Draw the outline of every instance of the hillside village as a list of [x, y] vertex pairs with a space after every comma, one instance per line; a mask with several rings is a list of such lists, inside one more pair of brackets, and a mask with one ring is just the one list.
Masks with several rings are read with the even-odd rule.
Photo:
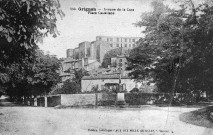
[[[73, 49], [67, 49], [67, 57], [60, 60], [61, 64], [59, 74], [60, 72], [61, 81], [58, 85], [59, 88], [61, 88], [64, 82], [68, 80], [72, 80], [74, 76], [74, 70], [78, 70], [82, 69], [86, 70], [89, 74], [89, 76], [84, 76], [81, 81], [81, 92], [88, 92], [95, 88], [100, 91], [106, 89], [107, 89], [111, 92], [116, 89], [118, 89], [119, 83], [119, 78], [121, 82], [121, 90], [129, 92], [134, 88], [138, 88], [140, 90], [144, 92], [153, 92], [153, 86], [147, 86], [144, 79], [143, 83], [136, 82], [127, 74], [131, 71], [127, 71], [126, 69], [128, 65], [126, 56], [127, 58], [130, 51], [137, 46], [136, 42], [141, 38], [137, 37], [119, 37], [101, 36], [97, 36], [95, 41], [90, 42], [86, 41], [81, 43], [80, 42], [78, 47]], [[107, 53], [114, 51], [115, 56], [106, 57]], [[149, 89], [146, 88], [149, 87]]]

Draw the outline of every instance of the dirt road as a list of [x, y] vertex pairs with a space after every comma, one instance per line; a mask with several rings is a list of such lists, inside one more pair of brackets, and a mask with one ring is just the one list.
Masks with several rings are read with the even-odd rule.
[[179, 115], [184, 112], [195, 110], [197, 108], [183, 108], [173, 107], [168, 109], [168, 107], [150, 107], [144, 106], [143, 108], [131, 109], [106, 109], [100, 108], [96, 109], [80, 108], [64, 109], [60, 109], [37, 107], [8, 106], [10, 107], [0, 107], [0, 134], [5, 135], [72, 135], [90, 135], [103, 134], [107, 135], [116, 134], [123, 135], [127, 134], [140, 135], [182, 135], [213, 135], [213, 129], [204, 128], [184, 123], [179, 120]]

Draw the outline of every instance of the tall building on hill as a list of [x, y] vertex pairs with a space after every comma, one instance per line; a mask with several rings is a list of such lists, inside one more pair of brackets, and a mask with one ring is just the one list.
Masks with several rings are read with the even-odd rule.
[[103, 62], [104, 56], [107, 52], [113, 49], [121, 47], [125, 49], [131, 49], [135, 47], [136, 47], [136, 43], [139, 39], [139, 37], [122, 37], [104, 36], [97, 36], [95, 41], [89, 42], [87, 41], [79, 43], [78, 47], [73, 49], [67, 49], [67, 58], [63, 59], [61, 62], [61, 66], [60, 75], [62, 78], [62, 82], [68, 79], [73, 77], [73, 75], [71, 75], [66, 72], [67, 70], [80, 69], [82, 68], [88, 71], [96, 69], [101, 66], [102, 62]]
[[107, 42], [110, 46], [112, 48], [116, 48], [120, 47], [127, 48], [132, 48], [136, 47], [136, 42], [141, 38], [137, 37], [123, 37], [107, 36], [97, 36], [96, 39], [96, 41], [102, 41]]
[[100, 61], [101, 63], [103, 59], [106, 52], [113, 49], [121, 47], [125, 49], [131, 49], [135, 47], [136, 47], [136, 42], [141, 38], [137, 37], [123, 37], [105, 36], [97, 36], [95, 41], [89, 42], [85, 41], [85, 42], [80, 43], [78, 47], [73, 49], [67, 49], [67, 58], [80, 59], [87, 57], [88, 59], [95, 60], [95, 59]]

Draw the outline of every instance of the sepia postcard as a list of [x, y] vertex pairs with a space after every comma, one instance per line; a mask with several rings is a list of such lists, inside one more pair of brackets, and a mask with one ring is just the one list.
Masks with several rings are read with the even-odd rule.
[[207, 0], [78, 0], [0, 0], [0, 104], [0, 135], [213, 135], [213, 78], [212, 66], [213, 52], [213, 1]]

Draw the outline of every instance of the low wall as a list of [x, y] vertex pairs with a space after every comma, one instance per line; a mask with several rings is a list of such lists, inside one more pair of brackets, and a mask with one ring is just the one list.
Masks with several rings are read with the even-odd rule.
[[96, 95], [94, 94], [61, 94], [61, 105], [69, 106], [73, 106], [88, 105], [95, 105], [96, 103]]
[[55, 95], [47, 97], [47, 107], [54, 107], [58, 105], [61, 105], [61, 96], [59, 95]]
[[[64, 94], [58, 95], [48, 96], [46, 101], [47, 107], [54, 107], [58, 105], [71, 106], [93, 105], [99, 105], [103, 106], [108, 105], [115, 105], [116, 99], [116, 94], [114, 93], [91, 93], [89, 94]], [[170, 97], [172, 96], [167, 93], [124, 93], [124, 98], [126, 103], [130, 105], [138, 105], [157, 104], [168, 104], [170, 103], [172, 98]], [[184, 104], [189, 104], [194, 102], [196, 98], [192, 96], [194, 95], [186, 94], [176, 94], [173, 99], [172, 103], [173, 105]], [[45, 106], [45, 97], [38, 97], [37, 100], [37, 106]], [[32, 103], [28, 101], [28, 103], [30, 103], [31, 104]], [[32, 102], [33, 104], [33, 99]]]

